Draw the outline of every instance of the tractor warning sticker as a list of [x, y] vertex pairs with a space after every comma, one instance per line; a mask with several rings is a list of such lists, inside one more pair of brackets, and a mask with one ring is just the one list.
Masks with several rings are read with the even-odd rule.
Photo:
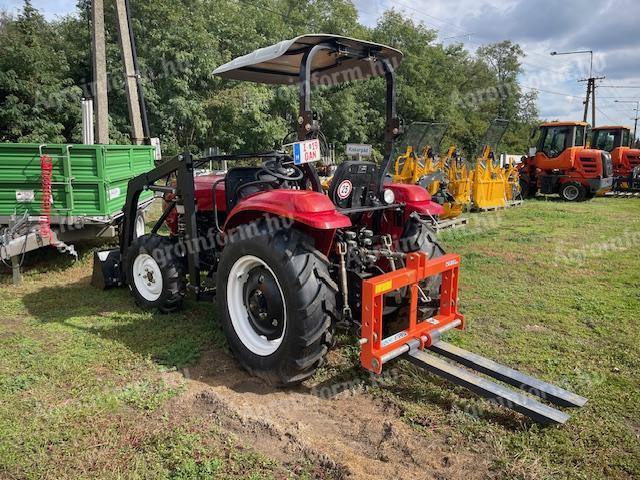
[[339, 185], [336, 191], [336, 193], [339, 199], [343, 200], [349, 197], [351, 193], [353, 188], [352, 184], [350, 180], [343, 180]]
[[294, 143], [293, 145], [294, 165], [300, 165], [306, 163], [315, 162], [321, 160], [320, 144], [319, 139], [308, 140]]
[[379, 284], [375, 286], [375, 295], [379, 295], [383, 293], [385, 293], [392, 290], [393, 286], [393, 284], [391, 280], [386, 281], [386, 282]]

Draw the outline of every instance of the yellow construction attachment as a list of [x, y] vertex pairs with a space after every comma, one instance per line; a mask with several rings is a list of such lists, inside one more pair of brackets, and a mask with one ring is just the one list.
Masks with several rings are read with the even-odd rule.
[[504, 167], [504, 174], [506, 185], [505, 184], [506, 193], [506, 197], [507, 201], [511, 201], [516, 200], [521, 196], [521, 191], [519, 175], [519, 171], [516, 166], [515, 163], [510, 161]]
[[407, 146], [405, 153], [404, 153], [397, 157], [395, 164], [393, 179], [393, 182], [397, 183], [412, 184], [417, 184], [419, 179], [424, 175], [424, 166], [415, 152], [412, 146]]
[[[448, 191], [453, 199], [450, 206], [451, 216], [447, 218], [454, 218], [462, 213], [463, 210], [469, 206], [471, 202], [472, 186], [472, 181], [471, 174], [465, 162], [459, 163], [456, 157], [456, 147], [452, 145], [447, 152], [445, 159], [446, 171], [448, 179]], [[445, 214], [447, 210], [445, 206]]]
[[[442, 205], [444, 209], [444, 213], [440, 215], [441, 219], [452, 219], [461, 215], [464, 209], [470, 202], [470, 182], [467, 171], [463, 174], [467, 177], [462, 181], [456, 179], [461, 172], [454, 167], [452, 176], [447, 157], [437, 161], [435, 160], [431, 146], [427, 145], [423, 149], [419, 157], [412, 147], [408, 146], [405, 152], [396, 159], [393, 180], [397, 183], [418, 184], [422, 186], [432, 195], [433, 199]], [[456, 180], [456, 189], [462, 187], [463, 195], [452, 195], [450, 182], [452, 178]], [[462, 202], [458, 202], [457, 198], [462, 198]]]
[[483, 160], [479, 160], [473, 172], [472, 179], [473, 180], [472, 189], [473, 204], [476, 209], [485, 209], [505, 207], [507, 200], [506, 187], [508, 183], [506, 179], [504, 170], [498, 166], [494, 166], [492, 161], [483, 162]]
[[[423, 150], [421, 158], [422, 158], [424, 163], [422, 169], [422, 174], [418, 180], [418, 181], [422, 180], [423, 185], [433, 197], [437, 194], [443, 186], [443, 181], [446, 177], [444, 174], [440, 176], [434, 175], [439, 172], [445, 172], [445, 166], [443, 161], [435, 161], [431, 152], [431, 147], [427, 146]], [[424, 182], [425, 178], [429, 178], [427, 184]]]

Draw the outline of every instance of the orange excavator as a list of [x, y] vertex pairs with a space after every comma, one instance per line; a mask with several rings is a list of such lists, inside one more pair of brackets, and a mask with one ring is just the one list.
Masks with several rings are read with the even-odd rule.
[[538, 192], [545, 194], [558, 194], [566, 201], [581, 201], [611, 190], [613, 182], [613, 166], [610, 152], [586, 147], [588, 123], [584, 122], [568, 122], [550, 122], [542, 124], [537, 131], [539, 132], [537, 146], [531, 149], [529, 156], [523, 158], [523, 162], [519, 165], [521, 190], [523, 197], [532, 197]]
[[616, 192], [640, 192], [640, 149], [631, 148], [631, 133], [629, 128], [624, 126], [602, 126], [593, 129], [591, 139], [591, 144], [593, 148], [605, 151], [610, 153], [612, 159], [614, 176], [613, 189]]

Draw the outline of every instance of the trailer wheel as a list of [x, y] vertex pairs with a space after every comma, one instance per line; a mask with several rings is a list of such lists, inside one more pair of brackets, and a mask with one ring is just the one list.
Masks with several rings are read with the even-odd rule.
[[126, 259], [127, 277], [127, 282], [137, 304], [143, 308], [151, 310], [156, 309], [164, 313], [174, 312], [181, 308], [186, 289], [186, 282], [182, 260], [177, 255], [174, 250], [175, 244], [169, 238], [154, 234], [148, 234], [135, 239], [128, 251]]
[[217, 275], [219, 318], [232, 352], [243, 368], [273, 385], [286, 386], [297, 384], [309, 377], [321, 366], [332, 341], [335, 320], [337, 285], [330, 278], [327, 258], [315, 249], [308, 237], [295, 230], [280, 230], [269, 234], [262, 223], [241, 227], [231, 235], [223, 251]]
[[583, 185], [577, 182], [567, 182], [561, 186], [560, 195], [563, 200], [572, 202], [581, 201], [585, 199], [586, 195], [586, 190]]

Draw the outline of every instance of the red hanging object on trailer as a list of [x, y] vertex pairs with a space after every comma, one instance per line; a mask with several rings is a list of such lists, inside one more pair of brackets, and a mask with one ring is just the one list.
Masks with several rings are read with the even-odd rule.
[[52, 239], [51, 224], [52, 186], [52, 175], [53, 165], [52, 158], [47, 155], [41, 155], [40, 159], [41, 169], [41, 183], [42, 195], [40, 221], [40, 235], [44, 238]]

